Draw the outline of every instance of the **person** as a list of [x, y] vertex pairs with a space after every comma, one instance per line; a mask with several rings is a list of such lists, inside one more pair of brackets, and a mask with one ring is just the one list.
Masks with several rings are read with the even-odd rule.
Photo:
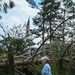
[[41, 71], [42, 75], [52, 75], [51, 68], [49, 64], [48, 63], [49, 58], [46, 56], [42, 57], [40, 60], [42, 63], [43, 67]]

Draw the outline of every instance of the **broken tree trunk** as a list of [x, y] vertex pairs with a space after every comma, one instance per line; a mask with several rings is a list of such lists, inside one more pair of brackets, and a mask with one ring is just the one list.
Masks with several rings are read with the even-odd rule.
[[[15, 66], [26, 66], [24, 65], [28, 66], [27, 65], [37, 64], [41, 64], [41, 61], [32, 61], [34, 62], [28, 61], [16, 61], [14, 62]], [[5, 63], [0, 63], [0, 68], [8, 67], [8, 64], [4, 62]], [[68, 62], [74, 62], [75, 64], [75, 61], [74, 60], [66, 59], [62, 59]], [[56, 61], [52, 60], [49, 60], [49, 63], [54, 63]]]
[[[14, 64], [16, 66], [24, 66], [31, 65], [34, 64], [32, 65], [37, 64], [41, 64], [41, 61], [36, 61], [30, 62], [32, 61], [15, 61]], [[8, 64], [4, 62], [5, 63], [0, 63], [0, 68], [8, 67]], [[53, 60], [49, 60], [49, 63], [53, 63], [54, 61]], [[10, 64], [13, 65], [11, 67], [14, 65]], [[13, 68], [12, 69], [13, 71]]]
[[15, 75], [15, 69], [14, 62], [14, 58], [12, 53], [8, 53], [8, 61], [9, 73], [11, 75]]

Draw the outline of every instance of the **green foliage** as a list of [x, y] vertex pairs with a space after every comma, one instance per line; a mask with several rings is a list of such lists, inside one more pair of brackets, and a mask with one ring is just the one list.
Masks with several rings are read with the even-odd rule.
[[[42, 32], [46, 33], [47, 35], [50, 34], [51, 29], [53, 29], [57, 26], [54, 25], [58, 25], [59, 21], [62, 21], [60, 20], [64, 19], [70, 15], [67, 15], [66, 17], [65, 13], [67, 14], [71, 14], [75, 12], [75, 8], [74, 6], [75, 4], [71, 1], [73, 0], [63, 0], [63, 5], [66, 9], [61, 8], [59, 9], [60, 2], [56, 2], [53, 0], [45, 0], [45, 2], [42, 2], [41, 5], [42, 6], [41, 10], [38, 14], [38, 16], [34, 17], [34, 23], [38, 28], [39, 29], [34, 29], [30, 32], [32, 32], [32, 34], [36, 34], [37, 36], [35, 37], [39, 37], [43, 34]], [[62, 44], [62, 41], [63, 39], [60, 38], [64, 38], [63, 35], [65, 36], [66, 34], [67, 33], [72, 35], [68, 36], [72, 38], [73, 38], [75, 29], [74, 25], [75, 23], [72, 21], [70, 20], [73, 20], [75, 15], [73, 17], [69, 19], [69, 21], [63, 24], [62, 27], [61, 27], [55, 32], [55, 36], [53, 40], [52, 38], [52, 44], [51, 42], [48, 46], [49, 57], [54, 60], [56, 60], [54, 61], [56, 62], [51, 64], [52, 70], [53, 75], [75, 75], [75, 67], [74, 63], [70, 62], [67, 62], [62, 59], [60, 59], [61, 57], [68, 45], [67, 42], [65, 45], [64, 41]], [[25, 51], [25, 48], [29, 48], [29, 47], [34, 45], [33, 39], [29, 39], [25, 38], [25, 32], [24, 34], [25, 28], [24, 30], [25, 26], [21, 27], [21, 25], [17, 26], [14, 26], [12, 29], [5, 31], [3, 27], [1, 27], [3, 30], [5, 34], [5, 37], [4, 35], [0, 35], [3, 38], [1, 39], [0, 40], [0, 55], [3, 56], [7, 52], [11, 50], [13, 50], [14, 53], [19, 54], [20, 54]], [[41, 73], [42, 65], [38, 64], [36, 65], [32, 65], [24, 67], [19, 67], [19, 71], [20, 70], [23, 72], [24, 69], [31, 71], [33, 74], [38, 75], [38, 74], [41, 75]], [[64, 58], [70, 58], [71, 60], [71, 57], [75, 55], [75, 50], [74, 50], [75, 48], [74, 47], [75, 45], [74, 45], [70, 47], [64, 55]], [[68, 32], [67, 31], [65, 34], [64, 30], [70, 30], [66, 27], [66, 25], [72, 27], [74, 31], [73, 30], [73, 34]], [[8, 5], [6, 4], [4, 4], [4, 12], [7, 13]], [[0, 69], [0, 73], [1, 75], [5, 75], [6, 71], [2, 69]], [[35, 5], [35, 3], [31, 0], [32, 1], [28, 0], [27, 0], [31, 5], [32, 3], [32, 7], [36, 6]], [[13, 8], [14, 4], [12, 1], [10, 4], [10, 8]], [[42, 56], [47, 54], [48, 53], [44, 52], [41, 54]], [[59, 35], [61, 32], [61, 36]], [[57, 34], [58, 36], [58, 37], [56, 36]], [[2, 57], [1, 61], [3, 59]], [[64, 26], [65, 24], [65, 28]]]
[[[56, 24], [56, 20], [57, 20], [58, 23], [58, 20], [57, 20], [57, 15], [58, 14], [57, 11], [60, 5], [60, 2], [55, 2], [54, 0], [44, 0], [44, 1], [41, 1], [40, 5], [41, 5], [41, 9], [39, 9], [41, 11], [37, 14], [37, 16], [34, 17], [33, 19], [34, 25], [36, 25], [38, 27], [38, 29], [36, 29], [36, 32], [38, 30], [40, 35], [41, 34], [42, 35], [42, 40], [44, 40], [45, 34], [48, 35], [51, 33], [51, 31], [53, 31], [53, 28], [55, 28], [54, 26], [56, 26], [57, 24]], [[51, 40], [52, 36], [50, 37], [50, 40]], [[37, 34], [34, 34], [37, 35]], [[56, 19], [56, 20], [55, 19]]]
[[0, 69], [0, 75], [6, 75], [6, 72], [5, 74], [4, 69]]
[[14, 53], [19, 54], [23, 53], [25, 50], [25, 49], [30, 47], [31, 46], [35, 45], [35, 44], [31, 38], [27, 39], [25, 36], [25, 31], [24, 33], [25, 29], [25, 25], [22, 26], [20, 25], [16, 26], [15, 25], [12, 29], [5, 31], [5, 30], [2, 25], [1, 27], [3, 30], [5, 34], [5, 37], [4, 35], [0, 35], [2, 38], [0, 41], [1, 51], [3, 52], [4, 51], [8, 52], [9, 51], [10, 53], [11, 49]]
[[30, 5], [32, 8], [37, 8], [37, 6], [34, 0], [26, 0]]
[[8, 6], [5, 2], [3, 5], [3, 8], [4, 6], [3, 10], [6, 14], [7, 12]]
[[9, 3], [10, 8], [13, 8], [15, 6], [14, 2], [10, 0], [10, 5]]
[[[75, 4], [72, 0], [55, 1], [53, 0], [43, 0], [45, 1], [41, 1], [40, 5], [41, 3], [41, 9], [38, 9], [41, 11], [37, 14], [38, 15], [33, 18], [34, 25], [38, 27], [38, 29], [36, 29], [36, 31], [39, 30], [39, 34], [41, 34], [43, 38], [44, 37], [46, 36], [44, 36], [45, 34], [48, 35], [52, 32], [50, 31], [53, 31], [58, 24], [59, 26], [60, 21], [61, 21], [68, 17], [72, 14], [74, 14], [75, 12], [75, 6], [74, 8]], [[74, 26], [74, 20], [75, 14], [73, 17], [69, 18], [69, 20], [63, 24], [62, 25], [60, 28], [59, 27], [55, 33], [55, 36], [53, 37], [57, 37], [59, 40], [60, 41], [64, 43], [67, 42], [65, 40], [69, 41], [66, 39], [66, 36], [68, 36], [72, 34], [73, 33], [70, 29], [69, 27], [73, 28], [73, 31], [75, 27]], [[54, 39], [51, 35], [50, 40], [54, 41]], [[70, 15], [66, 15], [67, 14], [68, 14]], [[72, 38], [74, 37], [69, 37]], [[37, 35], [36, 33], [35, 35]], [[70, 32], [72, 33], [69, 33]]]
[[9, 5], [5, 2], [2, 1], [4, 0], [0, 1], [0, 11], [4, 11], [2, 12], [7, 13], [8, 9], [10, 8], [10, 9], [14, 7], [15, 5], [15, 3], [14, 2], [10, 0], [9, 3]]
[[[52, 68], [52, 75], [74, 75], [75, 73], [74, 70], [75, 70], [75, 66], [73, 62], [65, 62], [64, 60], [62, 65], [60, 65], [61, 63], [59, 64], [59, 61], [55, 61], [55, 63], [50, 63], [51, 64], [51, 68]], [[60, 61], [60, 62], [62, 62]], [[61, 66], [62, 66], [62, 67]], [[61, 68], [60, 67], [61, 67]]]
[[[9, 4], [5, 2], [2, 0], [0, 0], [0, 11], [4, 11], [2, 12], [7, 13], [9, 8], [12, 9], [15, 5], [15, 1], [11, 0], [9, 0]], [[26, 0], [30, 5], [30, 7], [35, 8], [37, 8], [38, 7], [35, 2], [34, 0]], [[0, 14], [0, 16], [1, 16], [1, 15]]]

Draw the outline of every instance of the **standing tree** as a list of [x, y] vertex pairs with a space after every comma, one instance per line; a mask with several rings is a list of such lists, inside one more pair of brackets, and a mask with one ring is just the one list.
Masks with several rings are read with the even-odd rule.
[[[45, 35], [49, 35], [53, 29], [53, 26], [56, 20], [55, 20], [57, 17], [57, 12], [56, 12], [59, 7], [60, 3], [61, 2], [55, 2], [55, 0], [43, 0], [42, 2], [41, 0], [40, 6], [41, 4], [41, 8], [40, 11], [36, 17], [35, 16], [33, 20], [35, 25], [38, 26], [39, 34], [41, 30], [42, 34], [42, 41], [44, 41], [45, 33], [47, 34]], [[51, 43], [51, 38], [54, 36], [51, 36], [50, 41]]]
[[[71, 15], [75, 13], [75, 6], [74, 8], [75, 4], [72, 0], [64, 0], [62, 1], [62, 5], [60, 9], [60, 10], [62, 13], [62, 15], [60, 15], [64, 18], [62, 19], [65, 19]], [[60, 40], [64, 43], [69, 40], [66, 40], [66, 36], [67, 36], [71, 35], [67, 33], [71, 32], [70, 29], [75, 27], [74, 26], [74, 24], [73, 26], [75, 16], [72, 17], [72, 18], [67, 21], [69, 22], [64, 23], [62, 27], [62, 40]], [[63, 7], [62, 8], [62, 6], [63, 6]]]

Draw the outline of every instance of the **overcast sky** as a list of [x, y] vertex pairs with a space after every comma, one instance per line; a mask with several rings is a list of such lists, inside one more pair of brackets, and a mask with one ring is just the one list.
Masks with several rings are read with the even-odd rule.
[[[31, 18], [35, 16], [39, 10], [36, 9], [33, 9], [33, 8], [29, 7], [29, 4], [25, 0], [13, 0], [15, 4], [15, 7], [13, 9], [8, 9], [8, 13], [6, 14], [2, 12], [2, 13], [0, 13], [2, 15], [2, 20], [0, 20], [0, 23], [3, 24], [4, 26], [9, 26], [9, 27], [12, 27], [14, 25], [24, 24], [24, 23], [27, 23], [28, 18], [30, 16], [30, 18]], [[32, 18], [30, 22], [30, 28], [33, 28]], [[40, 0], [34, 0], [34, 1], [39, 2]], [[5, 0], [5, 1], [8, 1], [8, 0]], [[1, 30], [1, 29], [0, 29]], [[1, 31], [0, 32], [1, 32]]]
[[[30, 15], [30, 18], [32, 18], [36, 15], [39, 10], [31, 8], [30, 6], [29, 8], [29, 4], [24, 0], [13, 0], [15, 4], [15, 7], [12, 9], [8, 9], [8, 13], [6, 14], [2, 12], [1, 14], [2, 16], [2, 20], [0, 20], [0, 23], [4, 26], [13, 27], [13, 25], [17, 25], [27, 23], [28, 18]], [[30, 24], [30, 28], [33, 28], [32, 19], [31, 19]]]
[[[5, 29], [8, 25], [9, 28], [11, 28], [15, 25], [23, 24], [21, 25], [26, 24], [27, 24], [27, 22], [30, 15], [30, 28], [32, 29], [34, 27], [33, 24], [32, 19], [35, 15], [36, 17], [36, 15], [39, 10], [38, 9], [34, 9], [28, 6], [30, 5], [24, 0], [13, 0], [15, 4], [15, 7], [12, 9], [8, 9], [8, 13], [6, 14], [3, 12], [0, 13], [1, 16], [2, 14], [2, 19], [0, 20], [0, 24], [2, 24]], [[0, 27], [0, 34], [3, 34], [3, 31]], [[36, 0], [38, 2], [41, 0]], [[9, 0], [5, 0], [7, 1], [8, 1]], [[7, 2], [7, 3], [8, 3], [9, 2]], [[37, 40], [37, 42], [38, 42], [38, 41]]]
[[[30, 6], [29, 8], [29, 4], [24, 0], [13, 0], [15, 4], [15, 7], [12, 9], [8, 9], [8, 13], [6, 14], [2, 12], [0, 12], [0, 15], [2, 15], [2, 20], [0, 20], [0, 22], [4, 27], [8, 26], [9, 28], [12, 27], [13, 27], [13, 25], [25, 24], [24, 23], [26, 24], [29, 17], [30, 15], [30, 26], [31, 30], [34, 26], [33, 25], [32, 18], [36, 15], [39, 10], [31, 8]], [[2, 29], [0, 27], [0, 35], [2, 33]], [[38, 2], [41, 0], [33, 0]], [[7, 1], [9, 0], [5, 0]], [[72, 0], [74, 1], [75, 1], [75, 0]]]

